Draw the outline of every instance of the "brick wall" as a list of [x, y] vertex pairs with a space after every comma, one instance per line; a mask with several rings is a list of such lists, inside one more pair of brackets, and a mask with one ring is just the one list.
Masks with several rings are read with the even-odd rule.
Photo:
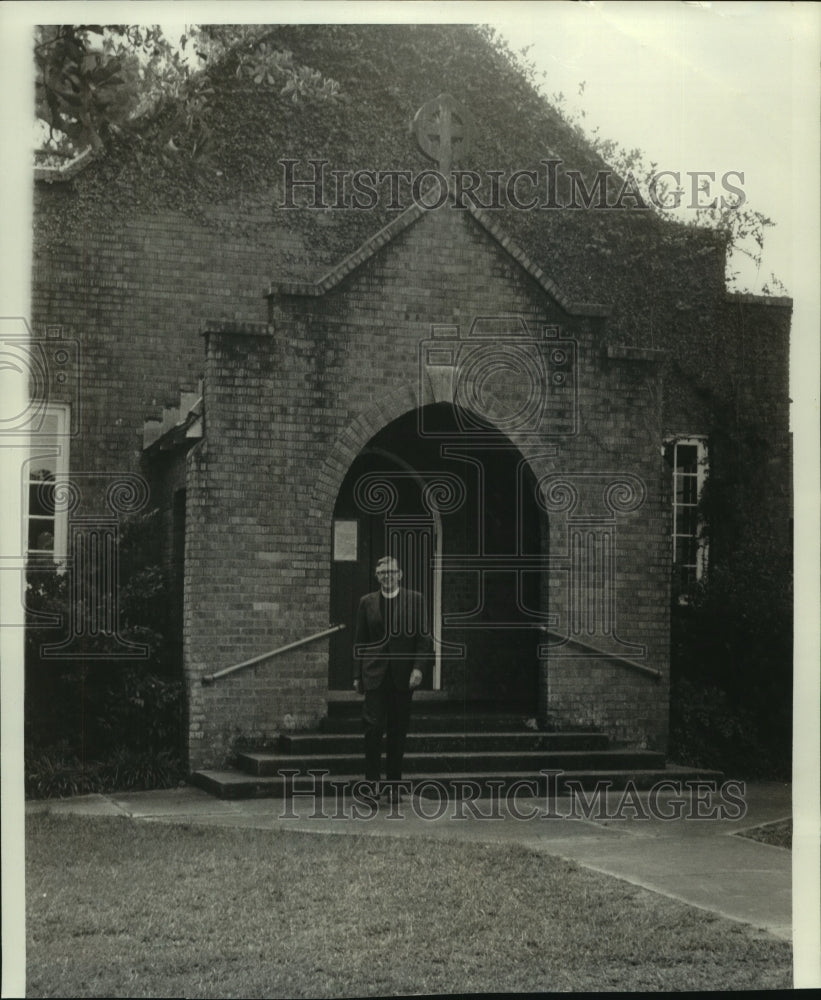
[[[550, 429], [510, 428], [510, 436], [538, 479], [547, 475], [574, 476], [597, 495], [589, 504], [591, 517], [618, 520], [614, 581], [619, 630], [633, 654], [664, 672], [667, 661], [667, 592], [669, 549], [661, 500], [658, 412], [645, 404], [658, 378], [645, 362], [607, 360], [598, 341], [601, 320], [566, 314], [469, 216], [445, 211], [423, 218], [323, 296], [282, 296], [272, 299], [270, 327], [215, 323], [208, 334], [204, 392], [207, 441], [191, 454], [188, 485], [186, 667], [191, 684], [191, 764], [217, 763], [229, 752], [232, 736], [268, 736], [286, 726], [312, 724], [324, 713], [327, 681], [327, 647], [324, 641], [206, 688], [197, 683], [203, 674], [323, 628], [328, 622], [331, 519], [337, 492], [351, 461], [378, 431], [424, 399], [419, 380], [419, 349], [435, 324], [458, 326], [463, 335], [475, 316], [522, 316], [532, 332], [552, 323], [577, 345], [575, 381], [579, 419], [574, 433], [550, 436]], [[548, 655], [541, 713], [554, 712], [568, 725], [596, 718], [617, 737], [662, 745], [666, 728], [666, 687], [646, 677], [633, 677], [626, 668], [576, 660], [568, 668], [560, 657]], [[624, 474], [640, 485], [641, 501], [620, 515], [602, 505], [601, 492]], [[550, 602], [561, 627], [567, 626], [569, 593], [558, 584]], [[567, 532], [562, 516], [547, 509], [555, 530], [550, 552], [561, 555]]]
[[[394, 419], [426, 402], [450, 400], [433, 378], [419, 382], [419, 349], [434, 325], [451, 325], [464, 335], [477, 315], [521, 317], [531, 332], [555, 325], [577, 352], [570, 383], [577, 406], [569, 425], [562, 395], [549, 395], [547, 432], [540, 437], [513, 428], [508, 435], [537, 478], [581, 481], [594, 472], [643, 484], [643, 497], [636, 509], [617, 511], [608, 522], [615, 532], [615, 637], [631, 645], [628, 657], [661, 670], [658, 682], [619, 663], [615, 639], [608, 657], [569, 656], [550, 648], [539, 674], [539, 708], [561, 725], [598, 724], [620, 739], [662, 747], [665, 743], [669, 615], [669, 475], [658, 450], [666, 433], [709, 433], [716, 416], [710, 398], [736, 392], [745, 410], [766, 412], [772, 431], [763, 461], [768, 487], [752, 500], [756, 524], [768, 523], [779, 540], [787, 535], [789, 444], [786, 394], [789, 318], [787, 305], [725, 299], [718, 289], [716, 261], [688, 255], [687, 288], [704, 290], [697, 308], [673, 305], [648, 328], [634, 329], [623, 305], [617, 321], [564, 309], [475, 219], [448, 209], [422, 216], [321, 296], [274, 294], [264, 303], [275, 260], [318, 260], [303, 238], [276, 226], [251, 241], [179, 214], [131, 215], [129, 221], [84, 229], [81, 240], [39, 246], [34, 266], [33, 319], [35, 335], [56, 324], [79, 343], [79, 368], [51, 392], [74, 405], [80, 432], [71, 444], [72, 472], [143, 472], [142, 425], [204, 376], [206, 438], [175, 465], [172, 477], [152, 490], [151, 503], [167, 511], [163, 529], [171, 547], [172, 486], [186, 488], [185, 672], [189, 682], [189, 742], [192, 766], [223, 761], [237, 736], [268, 737], [284, 727], [310, 725], [324, 713], [327, 684], [326, 640], [204, 688], [201, 676], [328, 625], [331, 516], [341, 482], [361, 448]], [[567, 569], [558, 564], [545, 588], [545, 604], [565, 629], [572, 613]], [[550, 558], [568, 558], [573, 516], [584, 517], [578, 511], [548, 509]], [[637, 315], [646, 313], [641, 268], [626, 265], [620, 273], [620, 302], [630, 281]], [[557, 241], [538, 262], [548, 276], [569, 270], [556, 223]], [[604, 287], [593, 253], [574, 267], [576, 286]], [[45, 200], [69, 197], [55, 188], [39, 194]], [[623, 341], [664, 350], [617, 349]], [[214, 206], [215, 215], [236, 214], [235, 206]], [[678, 261], [671, 256], [668, 272], [678, 274]], [[204, 338], [199, 334], [204, 320], [213, 320]]]

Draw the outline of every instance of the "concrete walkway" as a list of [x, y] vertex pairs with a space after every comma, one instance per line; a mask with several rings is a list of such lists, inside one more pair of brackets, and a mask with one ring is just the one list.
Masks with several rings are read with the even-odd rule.
[[596, 798], [565, 797], [534, 799], [520, 796], [457, 802], [437, 796], [433, 786], [424, 797], [415, 795], [398, 804], [373, 808], [369, 802], [350, 798], [219, 800], [196, 788], [89, 796], [26, 803], [27, 814], [126, 816], [136, 821], [174, 823], [340, 835], [418, 837], [500, 843], [515, 843], [568, 860], [731, 919], [752, 925], [785, 940], [791, 940], [791, 851], [738, 836], [742, 831], [791, 816], [791, 786], [767, 782], [722, 791], [708, 788], [681, 796], [668, 789], [653, 797], [644, 792], [626, 798], [616, 791]]

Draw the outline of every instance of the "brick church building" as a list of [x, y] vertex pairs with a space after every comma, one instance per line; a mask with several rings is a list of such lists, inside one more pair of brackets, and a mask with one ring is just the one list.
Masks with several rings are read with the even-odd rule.
[[[433, 676], [417, 699], [464, 713], [493, 706], [553, 731], [598, 731], [620, 746], [665, 753], [668, 739], [671, 605], [684, 601], [722, 549], [702, 528], [702, 488], [750, 427], [767, 428], [756, 440], [758, 496], [746, 497], [741, 533], [723, 555], [730, 569], [748, 531], [783, 553], [790, 547], [788, 372], [790, 300], [727, 294], [722, 235], [661, 219], [471, 28], [292, 25], [273, 32], [274, 43], [338, 84], [339, 97], [291, 102], [275, 87], [251, 86], [232, 64], [213, 68], [213, 137], [207, 158], [194, 169], [175, 157], [144, 154], [125, 138], [104, 158], [37, 175], [33, 331], [66, 365], [43, 401], [42, 448], [29, 473], [71, 486], [68, 502], [27, 511], [26, 553], [66, 562], [79, 593], [90, 574], [116, 571], [116, 540], [126, 520], [154, 510], [172, 590], [186, 693], [185, 747], [190, 771], [224, 767], [237, 745], [316, 728], [334, 707], [352, 702], [354, 616], [360, 595], [375, 588], [373, 565], [386, 552], [398, 556], [406, 584], [425, 593], [435, 653]], [[117, 575], [98, 610], [111, 655], [139, 658], [139, 650], [117, 634]], [[65, 655], [79, 655], [86, 638], [68, 635]]]

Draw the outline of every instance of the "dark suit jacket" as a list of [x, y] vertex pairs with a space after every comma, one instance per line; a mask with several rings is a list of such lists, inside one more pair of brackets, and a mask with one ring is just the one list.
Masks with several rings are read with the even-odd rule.
[[396, 597], [386, 603], [399, 602], [396, 608], [396, 627], [392, 635], [382, 616], [379, 590], [361, 597], [357, 615], [354, 655], [358, 676], [366, 690], [378, 688], [388, 670], [397, 689], [408, 690], [411, 672], [415, 669], [421, 670], [424, 678], [428, 678], [432, 668], [433, 658], [432, 638], [429, 633], [424, 600], [419, 592], [400, 588]]

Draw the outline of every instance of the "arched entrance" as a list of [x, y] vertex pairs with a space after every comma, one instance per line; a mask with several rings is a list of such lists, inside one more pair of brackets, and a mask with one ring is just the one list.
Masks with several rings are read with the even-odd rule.
[[547, 623], [545, 566], [548, 540], [546, 516], [535, 500], [533, 472], [508, 437], [488, 426], [483, 434], [467, 433], [456, 422], [451, 404], [433, 404], [400, 416], [371, 439], [354, 460], [340, 488], [334, 510], [331, 579], [331, 619], [348, 627], [334, 637], [330, 650], [329, 689], [350, 690], [353, 674], [352, 654], [357, 605], [362, 594], [376, 589], [373, 566], [383, 554], [397, 555], [404, 574], [403, 584], [423, 592], [427, 601], [436, 654], [433, 686], [458, 701], [501, 703], [537, 714], [539, 626]]

